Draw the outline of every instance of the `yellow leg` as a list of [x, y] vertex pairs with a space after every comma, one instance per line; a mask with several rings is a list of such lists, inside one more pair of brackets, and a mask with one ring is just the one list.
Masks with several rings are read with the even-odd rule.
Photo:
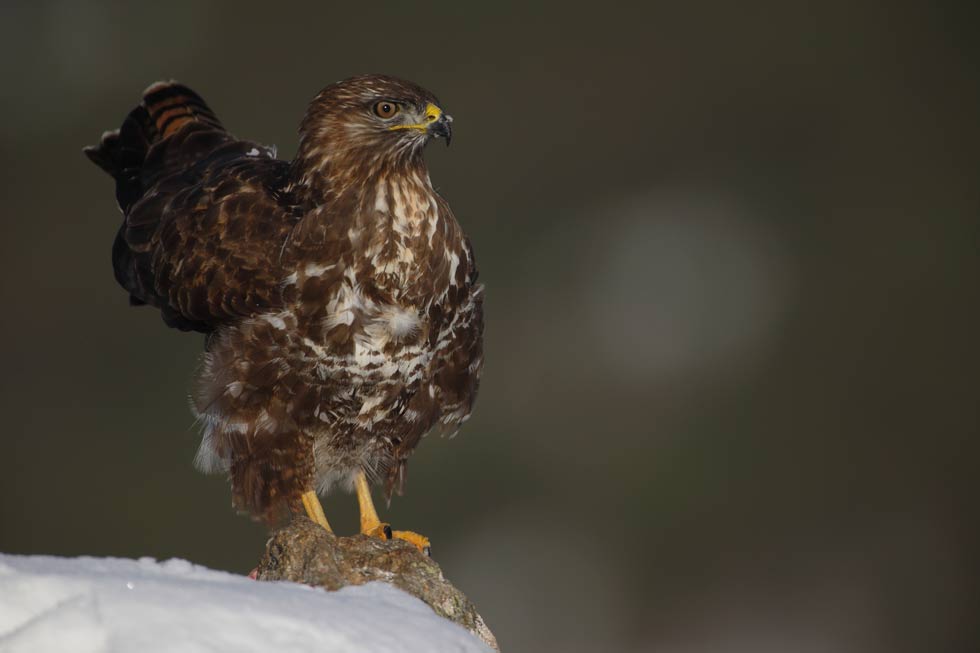
[[[360, 517], [360, 533], [378, 536], [383, 532], [381, 523], [374, 505], [369, 486], [365, 473], [362, 471], [355, 476], [355, 486], [359, 505]], [[390, 539], [390, 529], [385, 539]]]
[[419, 550], [428, 555], [430, 550], [430, 541], [425, 536], [409, 531], [392, 531], [388, 524], [381, 522], [374, 506], [368, 482], [365, 474], [362, 470], [355, 476], [355, 484], [360, 512], [361, 533], [367, 535], [384, 539], [396, 538], [404, 540], [416, 546]]
[[325, 516], [318, 498], [314, 491], [307, 491], [302, 496], [302, 502], [307, 514], [311, 520], [320, 525], [329, 532], [333, 532]]

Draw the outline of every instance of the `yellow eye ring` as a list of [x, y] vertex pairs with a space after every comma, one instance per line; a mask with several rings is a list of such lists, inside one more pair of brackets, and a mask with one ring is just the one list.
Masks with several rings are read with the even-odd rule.
[[389, 119], [397, 114], [399, 110], [399, 106], [397, 103], [389, 101], [379, 101], [374, 106], [374, 112], [377, 116], [385, 119]]

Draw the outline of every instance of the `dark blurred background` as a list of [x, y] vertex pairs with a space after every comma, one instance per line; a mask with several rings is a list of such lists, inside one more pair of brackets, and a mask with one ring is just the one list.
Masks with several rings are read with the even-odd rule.
[[[227, 483], [191, 467], [198, 440], [186, 398], [204, 339], [166, 329], [154, 310], [130, 308], [111, 275], [109, 249], [119, 222], [111, 180], [82, 156], [81, 148], [117, 126], [151, 81], [176, 77], [202, 93], [232, 132], [293, 152], [305, 105], [323, 85], [360, 72], [388, 72], [428, 86], [456, 118], [454, 146], [428, 152], [433, 178], [473, 240], [487, 291], [487, 366], [475, 416], [454, 441], [427, 438], [412, 461], [409, 493], [383, 512], [397, 526], [429, 534], [442, 569], [476, 602], [507, 651], [966, 651], [976, 646], [978, 364], [978, 17], [968, 5], [792, 2], [516, 5], [439, 2], [310, 3], [250, 2], [87, 3], [66, 1], [0, 4], [0, 132], [3, 296], [0, 479], [0, 552], [175, 557], [243, 574], [254, 566], [265, 544], [265, 529], [230, 511]], [[357, 530], [354, 498], [335, 494], [324, 505], [338, 531]]]

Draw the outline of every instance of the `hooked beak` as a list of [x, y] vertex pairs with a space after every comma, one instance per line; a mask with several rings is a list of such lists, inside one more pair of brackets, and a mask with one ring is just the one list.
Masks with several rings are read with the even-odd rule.
[[453, 119], [449, 114], [441, 113], [437, 120], [429, 124], [427, 132], [430, 136], [438, 138], [442, 137], [446, 139], [447, 147], [450, 145], [452, 134], [451, 126]]

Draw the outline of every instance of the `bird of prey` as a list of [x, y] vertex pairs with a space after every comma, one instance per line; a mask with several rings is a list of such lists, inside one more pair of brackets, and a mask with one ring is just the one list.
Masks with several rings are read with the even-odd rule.
[[453, 434], [470, 415], [482, 371], [482, 296], [472, 248], [446, 201], [433, 188], [422, 151], [432, 138], [451, 138], [452, 120], [432, 93], [410, 82], [383, 75], [363, 75], [327, 86], [313, 99], [301, 123], [299, 148], [292, 161], [278, 160], [274, 149], [233, 137], [199, 95], [175, 81], [152, 84], [118, 130], [108, 132], [85, 154], [115, 179], [117, 200], [124, 217], [111, 253], [116, 280], [129, 294], [130, 304], [156, 307], [171, 328], [205, 333], [205, 352], [191, 405], [204, 430], [196, 464], [205, 471], [223, 471], [230, 477], [234, 507], [270, 522], [301, 511], [330, 531], [318, 497], [336, 486], [357, 492], [363, 534], [404, 539], [427, 551], [428, 538], [381, 523], [372, 502], [370, 482], [383, 484], [387, 499], [404, 488], [408, 458], [423, 436], [433, 430]]

